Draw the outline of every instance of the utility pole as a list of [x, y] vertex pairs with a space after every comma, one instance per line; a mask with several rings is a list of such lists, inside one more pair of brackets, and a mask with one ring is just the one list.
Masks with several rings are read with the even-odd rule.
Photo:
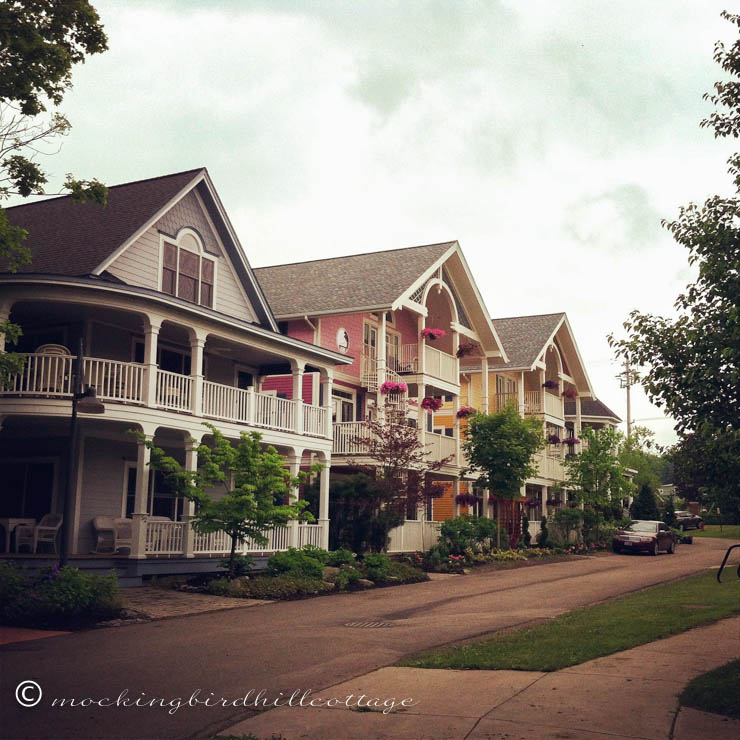
[[628, 441], [630, 439], [632, 422], [631, 415], [631, 395], [630, 390], [632, 385], [638, 382], [638, 374], [630, 368], [629, 362], [626, 359], [624, 365], [625, 369], [616, 376], [620, 383], [620, 388], [626, 389], [626, 397], [627, 417], [626, 422], [627, 432], [626, 436]]

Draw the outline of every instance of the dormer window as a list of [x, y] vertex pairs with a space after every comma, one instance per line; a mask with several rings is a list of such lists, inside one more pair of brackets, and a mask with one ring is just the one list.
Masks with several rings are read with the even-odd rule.
[[179, 232], [176, 242], [163, 237], [162, 248], [162, 264], [161, 287], [163, 292], [203, 306], [212, 307], [213, 303], [215, 276], [215, 261], [204, 255], [200, 240], [194, 232], [188, 229], [184, 229]]

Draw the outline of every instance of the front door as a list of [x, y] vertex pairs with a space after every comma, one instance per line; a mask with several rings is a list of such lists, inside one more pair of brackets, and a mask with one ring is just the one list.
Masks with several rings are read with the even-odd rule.
[[363, 354], [367, 357], [373, 359], [377, 359], [377, 328], [367, 323], [364, 325], [363, 346]]

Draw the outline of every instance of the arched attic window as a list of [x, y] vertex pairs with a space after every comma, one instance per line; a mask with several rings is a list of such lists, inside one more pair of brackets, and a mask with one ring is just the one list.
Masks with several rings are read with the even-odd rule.
[[208, 307], [213, 307], [216, 262], [205, 255], [200, 237], [194, 230], [185, 228], [179, 231], [175, 240], [162, 236], [162, 262], [161, 285], [162, 292]]

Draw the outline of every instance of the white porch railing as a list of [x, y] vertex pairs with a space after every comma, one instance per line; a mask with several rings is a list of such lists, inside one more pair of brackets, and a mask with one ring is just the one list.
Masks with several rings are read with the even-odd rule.
[[439, 541], [441, 522], [418, 520], [406, 520], [402, 525], [390, 531], [388, 549], [388, 553], [402, 552], [425, 551]]
[[425, 438], [427, 447], [431, 453], [430, 460], [439, 461], [445, 458], [451, 457], [448, 463], [454, 465], [456, 464], [456, 456], [457, 442], [456, 438], [428, 431]]
[[532, 391], [525, 391], [525, 404], [527, 413], [544, 413], [557, 418], [563, 418], [563, 402], [561, 397], [548, 392]]
[[377, 359], [363, 352], [361, 356], [361, 381], [363, 386], [372, 392], [376, 392], [378, 389], [378, 380]]
[[295, 427], [295, 401], [261, 393], [255, 393], [255, 416], [254, 423], [258, 426], [287, 431], [294, 431]]
[[[162, 521], [145, 521], [145, 554], [150, 555], [184, 555], [189, 525], [187, 522]], [[280, 525], [263, 531], [268, 543], [262, 545], [249, 538], [237, 544], [236, 552], [241, 554], [286, 551], [291, 545], [291, 526]], [[193, 556], [226, 555], [231, 551], [231, 537], [224, 531], [205, 533], [193, 532]], [[298, 522], [298, 546], [311, 545], [321, 547], [323, 523], [310, 524]]]
[[313, 436], [318, 436], [322, 437], [326, 436], [328, 408], [324, 407], [316, 406], [308, 404], [303, 404], [303, 432], [308, 435]]
[[533, 414], [534, 413], [542, 413], [541, 400], [541, 395], [540, 391], [524, 391], [524, 397], [525, 409], [527, 413]]
[[535, 454], [535, 462], [538, 472], [538, 477], [560, 481], [564, 481], [564, 470], [562, 458], [541, 453]]
[[203, 403], [202, 407], [204, 415], [230, 421], [246, 423], [249, 419], [250, 409], [250, 397], [254, 394], [246, 390], [209, 381], [203, 381]]
[[396, 352], [396, 348], [387, 352], [387, 367], [398, 373], [418, 373], [418, 366], [419, 346], [416, 344], [405, 344], [398, 347]]
[[544, 393], [545, 407], [545, 413], [551, 416], [562, 419], [564, 415], [563, 399], [559, 395], [555, 395], [551, 393], [546, 392]]
[[489, 400], [490, 412], [492, 413], [499, 412], [509, 404], [513, 403], [518, 410], [518, 394], [514, 392], [515, 393], [496, 393], [491, 396]]
[[183, 411], [190, 411], [192, 407], [191, 403], [193, 380], [191, 376], [157, 369], [156, 405], [168, 409]]
[[70, 356], [38, 353], [25, 354], [25, 365], [20, 373], [10, 376], [1, 389], [4, 395], [41, 395], [58, 397], [72, 395], [72, 370], [74, 358]]
[[333, 454], [361, 454], [367, 450], [367, 442], [370, 438], [370, 430], [368, 426], [365, 422], [360, 421], [358, 422], [341, 422], [333, 424]]
[[427, 344], [425, 347], [425, 360], [424, 373], [431, 376], [450, 383], [459, 384], [459, 379], [457, 371], [457, 361], [455, 357], [430, 346]]
[[144, 366], [140, 364], [93, 358], [84, 358], [84, 376], [86, 384], [95, 388], [98, 397], [104, 401], [112, 401], [142, 403], [144, 399]]

